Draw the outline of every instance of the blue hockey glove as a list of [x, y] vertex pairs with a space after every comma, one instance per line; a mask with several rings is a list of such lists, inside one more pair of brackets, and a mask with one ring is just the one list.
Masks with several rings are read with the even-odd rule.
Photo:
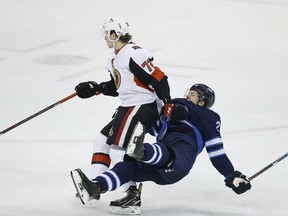
[[238, 171], [233, 171], [225, 180], [225, 185], [233, 190], [235, 193], [240, 194], [241, 194], [251, 189], [251, 185], [249, 180], [247, 179], [245, 175]]

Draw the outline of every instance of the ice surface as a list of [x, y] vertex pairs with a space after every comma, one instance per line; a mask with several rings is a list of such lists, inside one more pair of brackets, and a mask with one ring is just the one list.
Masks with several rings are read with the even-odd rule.
[[[114, 0], [107, 1], [101, 0], [0, 0], [0, 84], [1, 88], [0, 125], [1, 131], [36, 112], [73, 93], [75, 85], [82, 81], [91, 80], [106, 81], [109, 77], [105, 69], [107, 48], [99, 30], [104, 20], [110, 16], [124, 16], [129, 20], [134, 41], [152, 52], [155, 58], [155, 63], [169, 75], [172, 97], [181, 97], [187, 88], [197, 82], [203, 82], [211, 86], [216, 92], [216, 102], [213, 108], [222, 116], [222, 133], [226, 152], [234, 164], [235, 168], [250, 176], [283, 154], [287, 152], [288, 128], [288, 93], [287, 89], [288, 73], [288, 0], [182, 0], [174, 1], [154, 0], [122, 1]], [[0, 216], [44, 216], [109, 215], [107, 208], [111, 199], [122, 197], [120, 190], [102, 195], [98, 208], [85, 208], [74, 197], [75, 191], [68, 172], [79, 167], [88, 173], [94, 136], [109, 120], [118, 104], [118, 98], [100, 96], [86, 100], [74, 98], [22, 125], [8, 132], [0, 137]], [[213, 168], [205, 151], [196, 160], [194, 168], [188, 176], [176, 185], [162, 187], [150, 182], [144, 183], [142, 201], [142, 215], [244, 216], [288, 216], [287, 200], [288, 186], [287, 159], [253, 180], [251, 191], [239, 196], [224, 186], [223, 177]]]

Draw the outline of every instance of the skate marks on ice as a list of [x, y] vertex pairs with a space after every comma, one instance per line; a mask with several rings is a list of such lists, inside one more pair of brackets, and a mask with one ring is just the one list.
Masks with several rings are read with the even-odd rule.
[[[37, 63], [49, 65], [63, 65], [80, 64], [88, 62], [90, 58], [83, 56], [79, 55], [65, 54], [61, 54], [57, 55], [50, 55], [38, 57], [33, 60]], [[45, 43], [42, 44], [31, 48], [22, 49], [4, 48], [0, 48], [0, 51], [12, 52], [19, 53], [27, 53], [41, 50], [49, 47], [56, 46], [63, 43], [67, 43], [69, 40], [64, 39], [60, 39], [58, 40], [57, 40]], [[0, 60], [4, 60], [1, 57]]]
[[57, 80], [60, 81], [65, 81], [76, 78], [89, 74], [93, 74], [93, 73], [101, 71], [105, 71], [106, 73], [106, 71], [105, 67], [93, 67], [93, 68], [86, 70], [74, 73], [71, 73], [71, 75], [63, 77]]
[[279, 0], [281, 1], [273, 0], [268, 1], [270, 0], [216, 0], [219, 1], [223, 1], [236, 2], [247, 3], [260, 4], [264, 4], [278, 6], [286, 6], [287, 8], [288, 4], [286, 0]]
[[232, 134], [245, 133], [262, 132], [276, 130], [284, 129], [288, 129], [288, 125], [279, 125], [277, 126], [267, 127], [259, 128], [261, 127], [257, 128], [245, 129], [240, 130], [230, 131], [225, 132], [225, 134]]
[[[185, 69], [189, 70], [189, 73], [179, 73], [179, 71], [178, 69], [177, 73], [170, 72], [174, 70], [168, 71], [164, 71], [168, 74], [166, 75], [172, 76], [184, 78], [191, 78], [195, 77], [192, 72], [193, 71], [197, 71], [206, 72], [218, 70], [217, 68], [210, 67], [198, 65], [180, 64], [174, 63], [158, 62], [157, 60], [157, 65], [159, 65], [162, 69], [162, 67], [164, 68], [165, 67], [175, 69], [173, 68], [180, 69]], [[155, 48], [148, 50], [153, 53], [161, 52], [165, 52], [166, 51], [162, 49], [164, 48]]]
[[36, 62], [41, 64], [52, 65], [63, 65], [80, 64], [85, 63], [89, 61], [91, 59], [89, 58], [84, 56], [78, 55], [64, 54], [60, 54], [62, 55], [52, 55], [39, 57], [33, 60]]
[[36, 139], [38, 140], [29, 139], [13, 140], [11, 139], [7, 140], [1, 139], [0, 141], [0, 145], [1, 143], [12, 144], [37, 144], [42, 143], [59, 145], [60, 142], [60, 144], [79, 143], [89, 143], [89, 144], [93, 142], [93, 140], [85, 139], [52, 139], [54, 140], [46, 139]]
[[[199, 66], [189, 65], [175, 64], [159, 63], [160, 66], [164, 68], [166, 67], [170, 69], [169, 70], [165, 70], [166, 74], [170, 77], [177, 77], [186, 79], [187, 78], [191, 79], [196, 77], [197, 71], [201, 71], [201, 73], [205, 72], [216, 71], [217, 69], [218, 68]], [[183, 71], [179, 73], [179, 70], [176, 70], [178, 72], [172, 72], [175, 71], [175, 70], [171, 70], [175, 68], [177, 69], [181, 69], [180, 72], [181, 70]], [[182, 70], [189, 70], [189, 73], [182, 72], [184, 71]]]
[[142, 208], [142, 212], [141, 215], [144, 216], [148, 215], [159, 216], [176, 216], [174, 215], [181, 216], [185, 216], [189, 215], [194, 216], [243, 216], [243, 214], [232, 212], [215, 212], [207, 210], [200, 209], [196, 207], [194, 209], [193, 206], [190, 208], [186, 208], [183, 206], [179, 207], [174, 207], [176, 208], [170, 207], [166, 207], [154, 209], [148, 209]]
[[64, 39], [60, 39], [58, 40], [57, 40], [45, 43], [41, 45], [30, 48], [25, 49], [21, 49], [5, 48], [0, 48], [0, 52], [1, 51], [16, 52], [23, 53], [36, 51], [49, 47], [53, 46], [57, 44], [58, 46], [58, 44], [67, 42], [69, 40]]

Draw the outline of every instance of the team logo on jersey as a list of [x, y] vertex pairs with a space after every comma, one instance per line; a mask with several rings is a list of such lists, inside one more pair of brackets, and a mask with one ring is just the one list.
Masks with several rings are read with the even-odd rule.
[[114, 80], [116, 88], [116, 89], [120, 89], [119, 88], [121, 84], [121, 75], [119, 71], [113, 66], [112, 65], [113, 74], [114, 72], [114, 77], [115, 79]]

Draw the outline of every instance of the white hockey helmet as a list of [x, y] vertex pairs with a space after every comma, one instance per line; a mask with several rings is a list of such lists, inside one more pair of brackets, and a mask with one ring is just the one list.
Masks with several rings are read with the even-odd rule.
[[105, 21], [105, 22], [103, 26], [102, 32], [104, 37], [107, 35], [109, 37], [112, 30], [114, 30], [116, 33], [118, 37], [123, 36], [127, 34], [129, 34], [129, 24], [124, 18], [120, 17], [112, 17]]

